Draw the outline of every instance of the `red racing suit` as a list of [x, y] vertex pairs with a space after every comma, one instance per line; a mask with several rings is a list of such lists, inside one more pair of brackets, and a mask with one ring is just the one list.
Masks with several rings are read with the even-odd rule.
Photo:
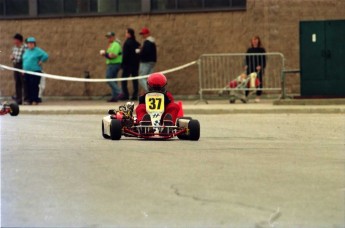
[[[163, 120], [166, 114], [171, 114], [173, 123], [175, 123], [180, 109], [179, 105], [174, 102], [174, 99], [171, 93], [169, 92], [167, 92], [164, 94], [165, 98], [165, 111], [162, 118]], [[137, 121], [140, 122], [143, 118], [144, 115], [147, 114], [146, 109], [145, 98], [146, 94], [144, 95], [139, 97], [139, 104], [136, 109]]]

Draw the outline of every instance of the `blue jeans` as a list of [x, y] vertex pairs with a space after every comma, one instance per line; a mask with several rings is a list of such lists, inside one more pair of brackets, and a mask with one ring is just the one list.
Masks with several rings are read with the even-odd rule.
[[[153, 73], [154, 68], [155, 64], [155, 62], [142, 62], [140, 63], [139, 74], [140, 76], [147, 75]], [[147, 79], [140, 79], [139, 82], [143, 89], [147, 92], [148, 90], [147, 83]]]
[[[121, 66], [120, 64], [108, 64], [107, 66], [106, 75], [106, 79], [110, 79], [117, 78], [117, 76]], [[117, 98], [122, 92], [122, 91], [117, 84], [117, 82], [113, 81], [109, 82], [107, 82], [110, 87], [112, 91], [112, 98]]]

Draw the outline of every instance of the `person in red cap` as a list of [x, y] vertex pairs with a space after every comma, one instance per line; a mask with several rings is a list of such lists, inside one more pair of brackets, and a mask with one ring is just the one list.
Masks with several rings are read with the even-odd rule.
[[[166, 90], [167, 78], [161, 73], [153, 73], [147, 78], [147, 82], [148, 92], [155, 92], [164, 94], [164, 101], [165, 109], [164, 113], [162, 117], [164, 126], [172, 126], [175, 124], [180, 108], [178, 104], [174, 102], [174, 99], [171, 93]], [[139, 97], [139, 104], [136, 109], [137, 120], [140, 124], [141, 121], [146, 122], [150, 122], [151, 118], [149, 114], [147, 114], [146, 109], [146, 94]]]
[[[139, 75], [145, 75], [152, 74], [156, 63], [157, 61], [157, 52], [156, 47], [155, 40], [150, 34], [150, 32], [148, 28], [143, 28], [140, 33], [144, 40], [142, 47], [140, 51], [140, 62]], [[142, 79], [138, 81], [147, 93], [148, 90], [147, 83], [146, 84], [146, 79]]]

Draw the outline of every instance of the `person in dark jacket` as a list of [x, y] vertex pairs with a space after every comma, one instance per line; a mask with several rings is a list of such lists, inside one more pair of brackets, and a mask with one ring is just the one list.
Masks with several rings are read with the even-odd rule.
[[[248, 54], [258, 53], [262, 55], [247, 55], [246, 58], [246, 65], [247, 75], [251, 74], [249, 73], [257, 72], [257, 76], [259, 80], [260, 83], [258, 87], [260, 89], [256, 91], [257, 98], [256, 96], [255, 102], [260, 102], [260, 96], [262, 95], [263, 81], [263, 77], [266, 65], [266, 56], [263, 54], [267, 52], [265, 50], [262, 46], [261, 40], [259, 36], [254, 36], [251, 40], [251, 46], [247, 51]], [[248, 96], [249, 92], [250, 91], [246, 91], [246, 96]]]
[[[139, 74], [142, 75], [148, 75], [153, 73], [154, 67], [157, 61], [157, 52], [156, 47], [155, 40], [150, 34], [150, 32], [148, 28], [143, 28], [140, 33], [141, 34], [144, 40], [143, 45], [140, 51], [140, 63]], [[146, 79], [140, 79], [140, 84], [144, 89], [147, 93], [148, 89]]]
[[[14, 35], [13, 40], [14, 46], [12, 49], [12, 53], [10, 57], [10, 58], [13, 63], [14, 68], [21, 69], [23, 68], [23, 60], [22, 58], [25, 51], [26, 47], [23, 42], [24, 40], [22, 35], [18, 33]], [[27, 84], [21, 72], [14, 71], [15, 87], [16, 96], [14, 98], [16, 102], [20, 105], [22, 104], [23, 98], [23, 90], [24, 92], [24, 101], [28, 101], [27, 88]]]
[[[126, 31], [126, 40], [123, 46], [123, 51], [122, 70], [123, 68], [122, 78], [127, 78], [131, 76], [138, 76], [140, 56], [139, 57], [140, 47], [140, 43], [136, 41], [135, 32], [133, 29], [129, 28]], [[131, 99], [132, 100], [134, 101], [138, 99], [138, 80], [132, 80], [133, 86], [133, 93]], [[129, 98], [129, 93], [127, 85], [127, 81], [122, 81], [122, 84], [123, 96], [122, 100], [128, 100]]]

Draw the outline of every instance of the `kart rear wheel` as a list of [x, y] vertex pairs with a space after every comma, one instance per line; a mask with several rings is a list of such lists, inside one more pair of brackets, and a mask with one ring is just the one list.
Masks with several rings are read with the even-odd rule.
[[102, 120], [102, 135], [104, 139], [110, 139], [110, 137], [108, 135], [104, 134], [104, 124]]
[[193, 141], [198, 141], [200, 137], [200, 124], [198, 120], [191, 120], [188, 125], [189, 131], [189, 139]]
[[18, 104], [14, 103], [12, 103], [9, 105], [10, 109], [10, 115], [13, 116], [17, 116], [19, 113], [19, 108]]
[[122, 135], [122, 125], [120, 120], [116, 119], [112, 119], [110, 125], [110, 138], [113, 140], [120, 140]]
[[237, 101], [234, 99], [230, 99], [229, 102], [231, 104], [233, 104]]

